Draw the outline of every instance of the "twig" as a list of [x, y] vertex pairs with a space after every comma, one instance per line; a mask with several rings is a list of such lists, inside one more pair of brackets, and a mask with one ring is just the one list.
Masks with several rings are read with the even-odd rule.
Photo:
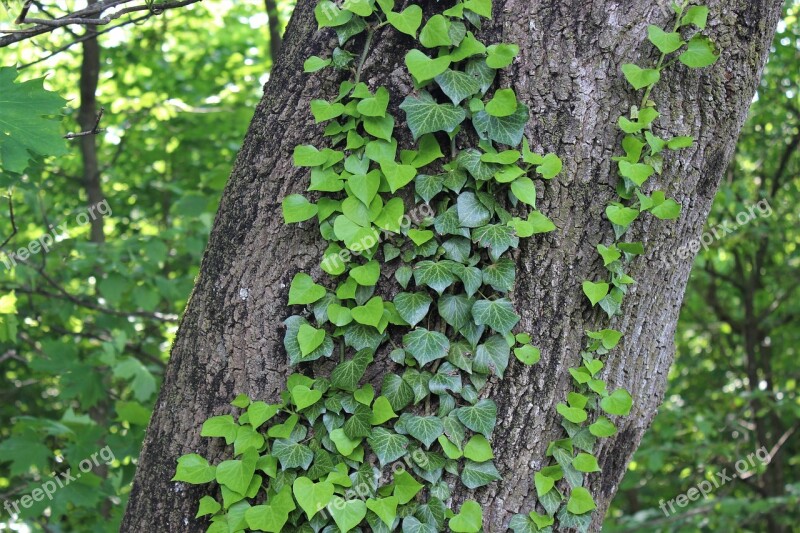
[[17, 227], [15, 221], [13, 209], [13, 203], [11, 195], [8, 195], [8, 200], [10, 219], [12, 226], [12, 233], [4, 240], [2, 244], [0, 244], [0, 249], [4, 248], [17, 233]]
[[26, 0], [22, 7], [21, 11], [19, 15], [15, 20], [15, 24], [22, 24], [26, 18], [32, 4], [34, 0]]
[[92, 135], [96, 135], [105, 131], [105, 129], [99, 129], [98, 127], [102, 118], [104, 114], [104, 107], [101, 107], [97, 115], [95, 123], [93, 127], [89, 130], [81, 132], [75, 133], [69, 133], [63, 136], [66, 139], [72, 139]]

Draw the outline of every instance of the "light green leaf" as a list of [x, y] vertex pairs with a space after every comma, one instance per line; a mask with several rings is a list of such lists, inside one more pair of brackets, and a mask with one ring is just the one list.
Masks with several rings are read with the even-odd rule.
[[530, 178], [524, 176], [518, 178], [511, 183], [511, 190], [515, 197], [522, 202], [533, 207], [536, 205], [536, 189], [534, 183]]
[[599, 472], [600, 470], [597, 460], [593, 455], [587, 453], [581, 452], [574, 457], [572, 461], [572, 466], [580, 472], [588, 473], [593, 472]]
[[668, 54], [675, 51], [685, 44], [678, 32], [674, 32], [668, 33], [659, 27], [654, 25], [648, 25], [648, 37], [651, 43], [657, 47], [661, 53]]
[[341, 533], [346, 533], [353, 529], [365, 518], [367, 510], [366, 504], [363, 500], [355, 499], [347, 500], [335, 495], [331, 500], [327, 508], [333, 518]]
[[608, 293], [610, 288], [609, 284], [603, 282], [595, 283], [587, 280], [583, 282], [582, 287], [584, 293], [590, 300], [593, 306], [603, 299]]
[[498, 89], [495, 93], [492, 99], [486, 104], [485, 109], [488, 114], [495, 117], [506, 117], [515, 113], [518, 106], [517, 98], [513, 89]]
[[326, 295], [326, 289], [320, 285], [317, 285], [309, 275], [299, 271], [293, 278], [290, 286], [289, 295], [289, 305], [304, 305], [314, 303]]
[[632, 396], [624, 389], [617, 389], [610, 395], [604, 398], [600, 402], [600, 406], [607, 414], [622, 416], [627, 416], [630, 412], [632, 405]]
[[324, 59], [317, 56], [310, 56], [304, 63], [304, 73], [313, 73], [323, 69], [331, 64], [331, 59]]
[[566, 508], [568, 512], [578, 515], [586, 513], [595, 509], [596, 507], [591, 495], [587, 489], [583, 487], [576, 487], [572, 489]]
[[397, 497], [399, 504], [404, 505], [413, 499], [416, 495], [424, 486], [418, 482], [405, 470], [394, 471], [394, 486], [393, 495]]
[[682, 26], [693, 24], [702, 31], [706, 28], [709, 12], [709, 8], [706, 6], [691, 6], [686, 11], [681, 21]]
[[295, 223], [307, 220], [315, 216], [318, 211], [318, 207], [314, 204], [310, 203], [303, 195], [297, 194], [290, 194], [285, 197], [282, 202], [282, 211], [285, 223]]
[[334, 494], [335, 488], [333, 484], [328, 482], [323, 482], [315, 483], [306, 477], [298, 477], [294, 482], [292, 486], [293, 493], [297, 502], [306, 514], [306, 516], [309, 520], [326, 506], [331, 500]]
[[521, 363], [528, 365], [532, 365], [537, 363], [540, 359], [540, 352], [539, 348], [526, 344], [521, 347], [514, 349], [514, 354]]
[[450, 24], [449, 20], [440, 14], [436, 14], [430, 18], [421, 31], [419, 37], [419, 43], [428, 48], [435, 48], [445, 46], [450, 46], [453, 44], [449, 35]]
[[478, 434], [473, 436], [467, 443], [464, 448], [464, 457], [477, 462], [484, 462], [494, 458], [490, 442], [482, 435]]
[[406, 54], [405, 63], [410, 73], [419, 85], [433, 79], [447, 70], [451, 63], [451, 56], [444, 56], [433, 59], [417, 49], [413, 49]]
[[216, 467], [210, 465], [206, 459], [197, 454], [189, 454], [179, 457], [175, 475], [171, 481], [182, 481], [194, 484], [205, 484], [215, 479], [216, 473]]
[[476, 502], [472, 500], [467, 500], [462, 505], [459, 513], [452, 517], [448, 523], [450, 530], [456, 533], [476, 533], [481, 531], [482, 523], [482, 511], [480, 505]]
[[487, 50], [487, 55], [486, 64], [493, 69], [501, 69], [506, 67], [512, 63], [514, 58], [518, 55], [520, 50], [518, 45], [514, 44], [501, 43], [489, 46]]
[[201, 431], [201, 436], [208, 437], [221, 437], [225, 438], [226, 444], [232, 444], [237, 436], [238, 426], [231, 415], [222, 415], [209, 418], [203, 423]]
[[623, 73], [630, 84], [637, 90], [641, 89], [647, 86], [653, 85], [660, 80], [660, 71], [653, 69], [643, 69], [634, 64], [623, 64], [622, 69]]
[[612, 204], [606, 207], [606, 214], [611, 222], [619, 226], [628, 227], [638, 217], [639, 213], [637, 209], [626, 207], [620, 204]]
[[422, 10], [420, 6], [413, 4], [400, 13], [386, 12], [387, 21], [396, 29], [402, 33], [409, 35], [416, 38], [416, 33], [422, 21]]
[[314, 327], [308, 324], [302, 324], [299, 328], [297, 338], [302, 357], [306, 357], [319, 347], [324, 342], [326, 334], [324, 330], [314, 328]]

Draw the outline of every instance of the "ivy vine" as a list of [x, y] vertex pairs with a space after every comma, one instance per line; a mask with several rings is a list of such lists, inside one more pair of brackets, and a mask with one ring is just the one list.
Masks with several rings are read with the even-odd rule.
[[[517, 268], [509, 256], [523, 238], [555, 230], [554, 223], [536, 208], [536, 181], [553, 179], [563, 168], [557, 155], [533, 153], [524, 134], [530, 111], [510, 88], [495, 88], [496, 72], [510, 65], [520, 50], [514, 43], [483, 44], [473, 33], [492, 12], [491, 0], [463, 0], [426, 20], [418, 4], [395, 11], [394, 0], [345, 0], [342, 5], [323, 0], [314, 9], [319, 28], [333, 28], [340, 42], [329, 58], [311, 57], [303, 65], [307, 74], [328, 68], [351, 73], [334, 100], [313, 100], [310, 105], [315, 121], [323, 126], [328, 147], [296, 146], [293, 156], [295, 166], [308, 170], [310, 195], [290, 194], [281, 203], [286, 223], [316, 224], [328, 245], [319, 264], [330, 280], [316, 280], [300, 271], [291, 280], [288, 304], [297, 313], [286, 319], [285, 350], [297, 372], [289, 376], [279, 403], [271, 404], [239, 395], [232, 403], [238, 414], [215, 416], [203, 423], [201, 436], [225, 439], [234, 457], [213, 465], [196, 453], [179, 458], [174, 480], [195, 484], [218, 483], [221, 499], [203, 496], [196, 516], [210, 516], [209, 532], [262, 531], [346, 532], [366, 528], [379, 532], [482, 531], [481, 505], [468, 499], [456, 513], [446, 506], [455, 479], [471, 490], [500, 480], [491, 443], [498, 407], [481, 392], [492, 375], [502, 378], [512, 354], [523, 364], [534, 365], [541, 357], [528, 332], [512, 332], [520, 321], [511, 299]], [[631, 280], [624, 268], [644, 247], [619, 240], [640, 213], [647, 211], [660, 218], [677, 218], [681, 207], [658, 190], [646, 196], [640, 189], [646, 179], [662, 170], [662, 151], [691, 145], [691, 138], [660, 139], [651, 130], [658, 113], [649, 97], [669, 54], [685, 49], [676, 59], [691, 67], [713, 63], [717, 56], [708, 38], [697, 35], [684, 42], [679, 30], [685, 26], [705, 27], [707, 8], [676, 6], [678, 21], [670, 34], [652, 26], [648, 36], [663, 54], [653, 70], [625, 64], [622, 71], [636, 90], [646, 88], [642, 104], [620, 120], [625, 156], [618, 157], [620, 200], [606, 209], [617, 239], [597, 248], [612, 278], [607, 282], [584, 281], [584, 293], [611, 317], [618, 313]], [[564, 525], [586, 529], [595, 503], [583, 485], [583, 474], [600, 470], [591, 452], [597, 438], [615, 434], [615, 424], [603, 415], [583, 426], [597, 406], [610, 416], [627, 416], [633, 399], [622, 388], [610, 393], [597, 375], [603, 365], [600, 359], [620, 342], [620, 331], [591, 331], [581, 367], [569, 370], [579, 387], [557, 408], [569, 437], [549, 444], [548, 453], [557, 462], [535, 474], [535, 487], [545, 514], [516, 515], [509, 526], [516, 532], [549, 531], [556, 518]], [[416, 145], [399, 150], [387, 87], [370, 87], [360, 79], [375, 33], [388, 26], [415, 39], [422, 48], [408, 51], [404, 62], [416, 89], [398, 105]], [[376, 357], [396, 370], [384, 375], [379, 392], [362, 380]], [[331, 373], [312, 361], [339, 359]], [[571, 489], [567, 502], [556, 484], [564, 477]], [[361, 52], [347, 49], [358, 40]]]

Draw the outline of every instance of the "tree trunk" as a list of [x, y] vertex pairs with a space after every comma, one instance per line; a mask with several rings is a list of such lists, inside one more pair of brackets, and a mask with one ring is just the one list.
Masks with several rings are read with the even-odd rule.
[[[615, 196], [616, 170], [611, 161], [622, 140], [615, 120], [640, 98], [629, 89], [619, 70], [622, 63], [653, 61], [646, 31], [647, 23], [663, 25], [672, 17], [653, 3], [611, 0], [546, 2], [535, 0], [495, 0], [494, 20], [477, 35], [486, 42], [517, 42], [523, 50], [501, 83], [512, 86], [533, 114], [527, 132], [532, 148], [557, 153], [565, 163], [561, 176], [546, 185], [538, 208], [555, 221], [557, 231], [524, 241], [516, 256], [518, 275], [513, 300], [522, 319], [519, 331], [530, 331], [543, 356], [533, 368], [512, 363], [504, 380], [489, 385], [489, 395], [499, 405], [495, 463], [505, 478], [474, 493], [455, 492], [456, 503], [469, 496], [482, 502], [486, 531], [503, 531], [513, 513], [531, 510], [535, 502], [532, 474], [544, 464], [547, 442], [564, 435], [555, 408], [573, 386], [567, 369], [578, 364], [585, 331], [605, 323], [601, 316], [588, 310], [579, 284], [603, 271], [594, 246], [610, 239], [611, 228], [602, 211]], [[204, 489], [170, 481], [179, 455], [196, 452], [214, 461], [226, 454], [222, 447], [200, 436], [200, 426], [208, 416], [230, 412], [229, 402], [240, 392], [265, 401], [276, 400], [289, 372], [282, 341], [289, 281], [300, 270], [319, 280], [327, 279], [318, 267], [324, 244], [307, 225], [283, 225], [280, 203], [284, 195], [305, 190], [307, 173], [291, 165], [295, 144], [325, 144], [308, 110], [309, 99], [335, 97], [340, 80], [329, 70], [311, 76], [302, 73], [302, 62], [312, 54], [327, 56], [336, 43], [331, 32], [317, 32], [312, 0], [300, 0], [287, 30], [283, 50], [254, 117], [221, 203], [197, 283], [182, 323], [143, 449], [122, 531], [201, 531], [203, 522], [193, 518]], [[644, 241], [648, 255], [634, 262], [630, 273], [638, 282], [625, 298], [624, 313], [612, 325], [625, 333], [622, 343], [607, 359], [603, 377], [611, 388], [626, 387], [634, 398], [634, 410], [619, 422], [619, 434], [601, 441], [596, 451], [603, 473], [588, 475], [588, 486], [598, 505], [592, 527], [598, 528], [632, 455], [661, 402], [673, 353], [673, 334], [693, 257], [674, 259], [675, 248], [699, 236], [753, 96], [781, 10], [780, 0], [711, 0], [709, 33], [723, 49], [721, 59], [711, 68], [695, 71], [673, 66], [654, 93], [668, 135], [695, 135], [696, 145], [669, 158], [655, 185], [684, 206], [679, 221], [661, 221], [648, 217], [636, 226], [634, 238]], [[412, 88], [402, 60], [412, 41], [389, 28], [382, 28], [364, 68], [364, 79], [372, 86], [387, 84], [396, 105]], [[377, 357], [372, 370], [376, 383], [395, 366], [387, 357]], [[425, 12], [441, 9], [428, 0]]]

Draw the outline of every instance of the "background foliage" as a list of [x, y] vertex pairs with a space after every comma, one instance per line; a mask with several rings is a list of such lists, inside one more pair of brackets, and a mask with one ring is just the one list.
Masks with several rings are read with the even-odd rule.
[[[17, 233], [4, 250], [15, 250], [48, 231], [48, 224], [68, 224], [68, 236], [24, 265], [0, 269], [0, 498], [14, 500], [108, 444], [117, 460], [57, 492], [51, 505], [38, 504], [10, 524], [4, 513], [0, 528], [46, 531], [117, 531], [142, 438], [180, 314], [187, 301], [224, 183], [271, 64], [265, 4], [254, 1], [208, 1], [100, 36], [102, 64], [97, 96], [106, 113], [100, 125], [107, 130], [97, 137], [102, 190], [113, 214], [103, 220], [104, 243], [91, 241], [89, 227], [76, 224], [76, 217], [88, 208], [79, 143], [69, 140], [67, 155], [31, 163], [22, 177], [5, 172], [0, 178], [12, 197]], [[699, 254], [687, 293], [677, 337], [677, 356], [665, 404], [635, 457], [605, 524], [608, 531], [740, 531], [789, 530], [797, 522], [800, 404], [797, 393], [798, 289], [797, 207], [800, 166], [800, 6], [790, 1], [756, 100], [707, 227], [735, 220], [736, 215], [765, 198], [773, 210], [717, 240]], [[80, 45], [20, 71], [21, 81], [48, 75], [44, 85], [68, 100], [62, 133], [76, 130], [81, 49]], [[776, 453], [771, 463], [748, 478], [734, 480], [668, 518], [659, 508], [660, 501], [674, 498], [763, 445]], [[0, 66], [24, 65], [48, 55], [74, 37], [63, 32], [0, 50]], [[5, 210], [0, 226], [0, 242], [13, 233], [11, 219]], [[287, 21], [292, 4], [278, 2], [281, 21]]]

